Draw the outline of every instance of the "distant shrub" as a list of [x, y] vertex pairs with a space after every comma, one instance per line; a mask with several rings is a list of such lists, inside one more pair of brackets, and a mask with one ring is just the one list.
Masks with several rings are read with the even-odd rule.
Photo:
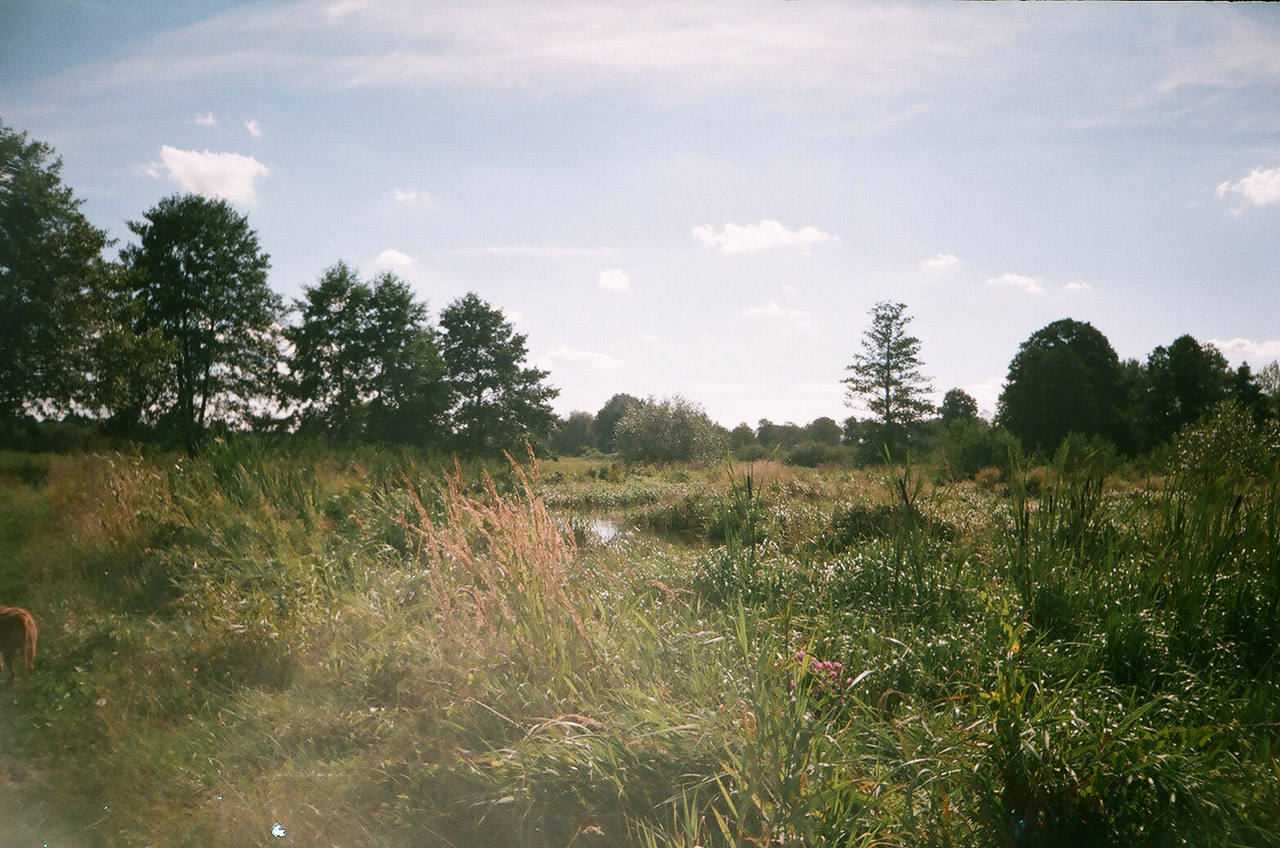
[[995, 427], [980, 419], [960, 419], [947, 426], [939, 444], [940, 458], [954, 480], [971, 479], [982, 468], [995, 468], [1006, 474], [1011, 470], [1011, 461], [1021, 454], [1020, 442], [1013, 434], [1001, 427]]
[[815, 442], [805, 442], [792, 449], [786, 454], [785, 461], [788, 465], [807, 467], [817, 467], [825, 465], [848, 465], [852, 463], [852, 457], [849, 450], [833, 445]]
[[1258, 423], [1248, 411], [1232, 401], [1227, 401], [1219, 406], [1206, 418], [1182, 431], [1174, 441], [1173, 468], [1192, 486], [1220, 478], [1235, 482], [1264, 477], [1274, 473], [1280, 460], [1280, 425], [1273, 421]]
[[992, 466], [986, 466], [978, 470], [974, 476], [974, 482], [982, 489], [988, 491], [994, 490], [1003, 480], [1004, 474], [1001, 468]]

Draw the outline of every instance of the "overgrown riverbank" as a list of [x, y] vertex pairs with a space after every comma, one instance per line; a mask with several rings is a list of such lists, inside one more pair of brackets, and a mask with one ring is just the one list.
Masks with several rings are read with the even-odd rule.
[[[1280, 770], [1274, 757], [1280, 714], [1280, 489], [1273, 478], [1122, 480], [1038, 468], [996, 485], [935, 486], [913, 469], [810, 471], [770, 465], [602, 473], [584, 461], [483, 470], [398, 453], [274, 450], [231, 442], [194, 461], [165, 455], [3, 455], [0, 459], [0, 602], [31, 607], [41, 619], [38, 673], [15, 687], [14, 732], [63, 777], [66, 810], [103, 845], [793, 845], [1273, 845], [1280, 814]], [[583, 517], [605, 512], [628, 530], [605, 545]]]

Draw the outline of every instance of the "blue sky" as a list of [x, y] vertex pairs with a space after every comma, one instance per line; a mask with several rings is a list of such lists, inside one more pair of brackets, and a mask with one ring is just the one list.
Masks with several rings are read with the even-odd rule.
[[127, 226], [168, 193], [189, 190], [227, 198], [246, 214], [272, 259], [271, 284], [290, 301], [336, 261], [401, 274], [434, 313], [469, 290], [507, 312], [560, 392], [557, 411], [596, 410], [614, 393], [688, 396], [724, 425], [848, 416], [841, 383], [877, 300], [904, 301], [935, 389], [965, 388], [990, 413], [1017, 345], [1042, 326], [1064, 316], [1094, 323], [1124, 358], [1137, 358], [1187, 332], [1258, 368], [1280, 355], [1280, 7], [1264, 4], [990, 4], [795, 2], [412, 2], [352, 0], [247, 3], [114, 0], [0, 0], [0, 122], [54, 145], [89, 220], [127, 242]]

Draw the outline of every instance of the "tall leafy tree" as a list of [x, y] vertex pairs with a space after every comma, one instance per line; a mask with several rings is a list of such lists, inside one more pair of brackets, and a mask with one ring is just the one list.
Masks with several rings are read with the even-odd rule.
[[550, 372], [526, 365], [526, 335], [517, 333], [501, 312], [471, 292], [448, 305], [440, 314], [439, 321], [442, 332], [442, 353], [446, 365], [452, 424], [457, 447], [462, 453], [485, 454], [517, 447], [523, 439], [544, 439], [556, 421], [549, 402], [560, 392], [543, 382]]
[[906, 305], [902, 303], [879, 302], [871, 310], [871, 325], [864, 335], [862, 353], [855, 354], [852, 364], [846, 367], [853, 374], [843, 381], [847, 387], [847, 406], [865, 406], [882, 427], [884, 442], [893, 449], [905, 443], [908, 425], [919, 421], [933, 410], [926, 397], [933, 389], [921, 371], [920, 340], [908, 334], [906, 328], [911, 319], [906, 313]]
[[1226, 397], [1231, 378], [1231, 371], [1225, 358], [1213, 345], [1200, 343], [1190, 335], [1182, 335], [1167, 347], [1157, 346], [1148, 358], [1145, 370], [1145, 390], [1141, 395], [1148, 442], [1153, 445], [1163, 443], [1184, 427], [1197, 421], [1209, 412]]
[[91, 291], [105, 278], [101, 253], [109, 242], [104, 231], [90, 225], [80, 210], [81, 202], [61, 180], [61, 162], [49, 146], [0, 124], [0, 424], [10, 424], [27, 412], [65, 409], [78, 392], [77, 384], [89, 367], [82, 357], [88, 325], [93, 318]]
[[255, 403], [270, 398], [279, 359], [278, 321], [282, 311], [281, 299], [267, 285], [268, 260], [246, 218], [224, 201], [188, 194], [165, 197], [139, 221], [128, 224], [140, 241], [120, 253], [129, 270], [132, 293], [139, 305], [135, 328], [139, 335], [155, 331], [171, 346], [173, 359], [165, 365], [152, 395], [136, 413], [153, 419], [181, 441], [188, 453], [194, 453], [203, 433], [210, 422], [241, 423], [253, 415]]
[[450, 393], [440, 334], [428, 324], [426, 304], [415, 301], [408, 285], [392, 273], [385, 272], [374, 279], [372, 286], [371, 315], [367, 348], [371, 352], [375, 367], [369, 411], [367, 435], [374, 440], [440, 447], [445, 440]]
[[971, 395], [959, 388], [953, 388], [946, 392], [939, 410], [939, 415], [944, 426], [957, 422], [973, 420], [979, 418], [979, 410], [977, 402]]
[[625, 415], [628, 411], [641, 403], [640, 399], [625, 393], [619, 393], [610, 397], [596, 414], [595, 427], [598, 449], [603, 453], [612, 453], [616, 450], [615, 435], [617, 424]]
[[803, 433], [805, 440], [813, 443], [834, 446], [839, 446], [843, 431], [839, 424], [829, 417], [819, 417], [805, 426]]
[[441, 421], [447, 402], [436, 332], [428, 326], [426, 305], [415, 301], [407, 284], [391, 273], [383, 273], [370, 284], [362, 281], [351, 267], [341, 262], [326, 270], [317, 286], [304, 289], [304, 297], [295, 304], [302, 321], [284, 331], [293, 348], [290, 358], [287, 399], [296, 405], [301, 430], [320, 432], [343, 439], [368, 438], [385, 441], [427, 444], [439, 441]]
[[1089, 323], [1063, 318], [1035, 332], [1021, 345], [1010, 365], [1006, 384], [999, 399], [996, 422], [1011, 431], [1027, 449], [1054, 451], [1067, 434], [1100, 435], [1125, 450], [1131, 449], [1130, 408], [1120, 360], [1106, 337]]
[[573, 411], [564, 419], [558, 422], [555, 432], [551, 436], [549, 444], [552, 449], [561, 454], [572, 456], [580, 456], [596, 446], [595, 417], [591, 413], [583, 411]]

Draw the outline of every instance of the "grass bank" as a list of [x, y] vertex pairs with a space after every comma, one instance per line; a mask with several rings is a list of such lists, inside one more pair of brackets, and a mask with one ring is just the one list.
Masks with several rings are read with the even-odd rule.
[[[1280, 773], [1274, 754], [1280, 717], [1280, 487], [1270, 478], [1120, 483], [1084, 473], [1020, 472], [1000, 486], [931, 486], [915, 469], [810, 471], [769, 465], [641, 471], [585, 463], [455, 468], [443, 461], [404, 454], [229, 443], [198, 459], [115, 454], [0, 455], [0, 602], [31, 607], [41, 618], [39, 673], [15, 686], [8, 715], [23, 751], [44, 758], [69, 810], [102, 845], [656, 846], [907, 845], [1276, 845]], [[604, 545], [580, 518], [605, 511], [630, 530]]]

